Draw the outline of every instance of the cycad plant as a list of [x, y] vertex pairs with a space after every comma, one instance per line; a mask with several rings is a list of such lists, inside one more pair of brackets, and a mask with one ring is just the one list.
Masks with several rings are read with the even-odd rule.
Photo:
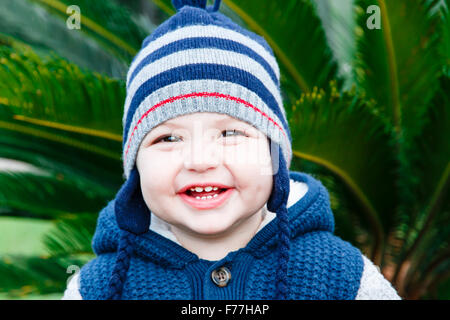
[[[223, 0], [220, 10], [237, 22], [263, 36], [273, 48], [281, 69], [283, 98], [293, 138], [294, 159], [291, 170], [308, 172], [319, 178], [329, 190], [338, 235], [356, 245], [379, 266], [386, 278], [392, 282], [404, 299], [450, 298], [450, 204], [449, 200], [450, 148], [450, 26], [449, 0], [410, 0], [406, 1], [368, 0], [264, 0]], [[0, 244], [0, 298], [61, 298], [69, 276], [93, 256], [91, 242], [99, 210], [112, 200], [123, 181], [120, 157], [122, 134], [121, 120], [125, 93], [124, 81], [127, 68], [145, 36], [175, 11], [169, 0], [101, 1], [73, 0], [3, 0], [0, 4], [0, 157], [20, 162], [0, 162]], [[67, 8], [74, 5], [79, 9], [80, 29], [71, 29], [67, 20], [77, 18]]]

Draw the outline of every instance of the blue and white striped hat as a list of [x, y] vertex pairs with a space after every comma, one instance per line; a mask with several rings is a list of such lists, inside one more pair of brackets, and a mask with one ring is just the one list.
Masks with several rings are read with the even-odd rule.
[[115, 212], [117, 223], [122, 232], [115, 265], [110, 280], [110, 299], [120, 299], [133, 248], [133, 238], [149, 231], [151, 214], [143, 199], [140, 187], [140, 179], [135, 162], [139, 147], [147, 133], [160, 124], [175, 117], [197, 112], [212, 112], [225, 114], [251, 124], [270, 139], [272, 163], [274, 169], [273, 188], [267, 203], [267, 210], [276, 213], [279, 227], [279, 267], [277, 271], [276, 299], [285, 299], [288, 293], [287, 278], [287, 266], [289, 259], [289, 225], [286, 205], [289, 193], [289, 168], [292, 155], [291, 136], [283, 106], [280, 89], [280, 71], [272, 50], [263, 38], [239, 26], [218, 11], [220, 0], [216, 0], [213, 6], [206, 7], [206, 0], [171, 0], [178, 12], [162, 24], [143, 41], [143, 45], [131, 64], [127, 77], [127, 92], [123, 120], [123, 161], [125, 182], [117, 193], [115, 200]]
[[217, 11], [219, 1], [212, 7], [205, 8], [207, 0], [176, 1], [172, 1], [179, 12], [162, 24], [149, 36], [144, 40], [142, 47], [131, 64], [127, 77], [127, 92], [123, 120], [123, 162], [125, 179], [133, 168], [140, 143], [148, 132], [161, 123], [175, 117], [195, 112], [214, 112], [226, 114], [250, 124], [264, 133], [274, 142], [280, 145], [288, 165], [292, 155], [290, 134], [280, 92], [280, 71], [272, 50], [263, 38], [239, 26]]

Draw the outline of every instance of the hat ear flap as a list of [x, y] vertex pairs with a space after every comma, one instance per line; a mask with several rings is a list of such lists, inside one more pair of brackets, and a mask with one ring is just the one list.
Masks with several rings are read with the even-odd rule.
[[125, 230], [137, 235], [147, 232], [150, 226], [150, 220], [151, 214], [142, 196], [142, 193], [140, 185], [140, 175], [135, 165], [126, 181], [122, 186], [118, 192], [115, 199], [115, 213], [117, 222], [120, 229]]
[[273, 185], [272, 192], [268, 200], [267, 209], [272, 212], [277, 212], [280, 207], [287, 205], [288, 198], [290, 190], [290, 182], [289, 171], [280, 146], [277, 144], [270, 141], [270, 149], [272, 165], [273, 175], [274, 173], [273, 181]]
[[279, 145], [271, 142], [271, 154], [273, 174], [274, 174], [273, 181], [274, 181], [272, 191], [267, 203], [267, 209], [272, 212], [276, 213], [278, 223], [279, 235], [278, 258], [279, 266], [276, 273], [276, 294], [275, 299], [280, 300], [285, 300], [289, 295], [289, 288], [287, 275], [290, 250], [290, 230], [287, 206], [287, 202], [290, 190], [290, 182], [289, 171]]

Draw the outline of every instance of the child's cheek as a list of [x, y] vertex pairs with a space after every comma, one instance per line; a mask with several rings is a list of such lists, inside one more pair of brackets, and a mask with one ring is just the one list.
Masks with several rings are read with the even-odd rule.
[[266, 145], [255, 139], [249, 139], [245, 143], [237, 144], [239, 145], [229, 146], [224, 148], [224, 161], [229, 165], [245, 168], [261, 168], [270, 165], [270, 154], [268, 149]]
[[181, 155], [182, 153], [180, 148], [173, 147], [169, 146], [165, 146], [157, 148], [148, 151], [145, 157], [147, 163], [151, 163], [153, 170], [157, 171], [162, 170], [169, 170], [180, 163], [181, 159]]

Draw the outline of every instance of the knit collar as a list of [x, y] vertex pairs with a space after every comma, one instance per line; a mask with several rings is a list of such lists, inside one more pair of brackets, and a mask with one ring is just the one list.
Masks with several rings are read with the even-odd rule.
[[[320, 230], [333, 231], [334, 227], [334, 220], [329, 203], [329, 197], [327, 191], [320, 181], [305, 173], [289, 171], [291, 187], [287, 206], [290, 225], [290, 237], [294, 238], [308, 232]], [[187, 264], [199, 260], [198, 256], [179, 245], [176, 240], [168, 229], [166, 224], [160, 220], [155, 219], [148, 232], [136, 237], [135, 246], [135, 254], [150, 260], [157, 264], [175, 268], [182, 268]], [[100, 213], [93, 241], [94, 252], [98, 255], [104, 253], [116, 251], [119, 237], [119, 229], [115, 220], [114, 209], [114, 200], [112, 200]], [[246, 252], [256, 257], [261, 257], [271, 252], [277, 243], [278, 226], [274, 214], [268, 211], [259, 230], [245, 247], [230, 253], [224, 259], [230, 259], [240, 252]]]

